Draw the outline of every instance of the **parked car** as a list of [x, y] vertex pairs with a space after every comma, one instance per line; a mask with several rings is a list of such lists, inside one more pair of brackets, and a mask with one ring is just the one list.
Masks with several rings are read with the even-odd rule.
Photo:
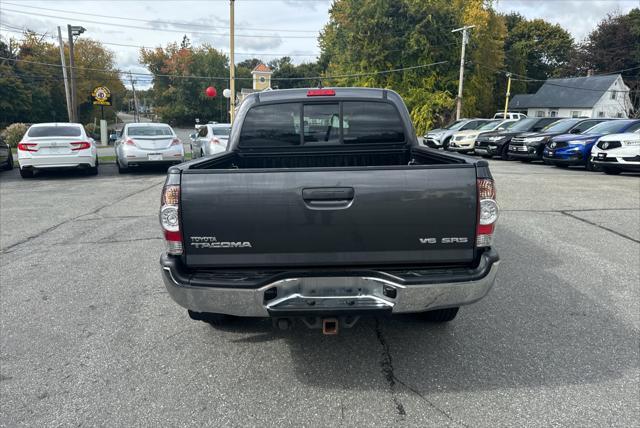
[[485, 124], [490, 119], [462, 119], [452, 123], [444, 128], [431, 130], [424, 136], [423, 145], [433, 148], [444, 148], [446, 149], [453, 134], [459, 131], [476, 129]]
[[223, 152], [227, 149], [228, 140], [231, 129], [231, 124], [227, 123], [216, 123], [214, 124], [208, 124], [200, 128], [196, 136], [192, 141], [192, 157], [195, 158], [212, 155], [213, 154]]
[[612, 134], [601, 137], [591, 150], [591, 161], [602, 169], [607, 174], [618, 174], [624, 171], [633, 172], [640, 172], [640, 129], [636, 129], [633, 133]]
[[559, 167], [568, 167], [574, 165], [586, 166], [588, 170], [593, 168], [594, 165], [590, 158], [592, 148], [597, 141], [602, 137], [609, 134], [632, 133], [640, 128], [640, 119], [614, 119], [598, 124], [579, 135], [567, 134], [554, 137], [548, 142], [544, 149], [543, 158], [547, 163], [553, 164]]
[[11, 149], [2, 136], [0, 136], [0, 170], [9, 170], [13, 169], [13, 157]]
[[122, 131], [123, 130], [112, 130], [109, 134], [108, 140], [108, 144], [115, 144], [116, 141], [120, 139]]
[[494, 183], [486, 161], [418, 146], [408, 111], [399, 95], [391, 90], [361, 88], [275, 90], [247, 95], [239, 108], [227, 151], [169, 168], [162, 195], [160, 219], [168, 250], [161, 257], [161, 273], [170, 297], [189, 311], [190, 318], [220, 324], [228, 316], [272, 317], [279, 327], [288, 328], [295, 317], [310, 326], [321, 326], [326, 334], [337, 334], [340, 325], [351, 326], [363, 314], [423, 313], [424, 318], [439, 322], [450, 321], [457, 315], [459, 306], [475, 302], [487, 294], [494, 281], [498, 266], [498, 255], [491, 247], [491, 238], [498, 215]]
[[495, 113], [493, 118], [496, 119], [513, 119], [518, 120], [522, 119], [527, 118], [527, 115], [523, 113], [507, 112], [505, 118], [505, 113], [503, 112], [499, 112]]
[[483, 134], [476, 139], [475, 152], [486, 158], [490, 158], [494, 156], [499, 156], [504, 160], [508, 160], [508, 145], [512, 138], [520, 134], [527, 132], [539, 132], [547, 126], [561, 119], [556, 117], [545, 117], [543, 118], [528, 118], [522, 119], [508, 129], [503, 131], [496, 131]]
[[518, 121], [514, 119], [508, 120], [497, 119], [489, 121], [479, 128], [475, 130], [470, 130], [460, 131], [454, 134], [453, 135], [449, 144], [446, 150], [462, 153], [472, 152], [474, 150], [475, 142], [478, 136], [484, 133], [494, 131], [503, 131], [514, 125]]
[[567, 119], [563, 119], [549, 125], [539, 132], [524, 133], [517, 136], [513, 137], [508, 147], [508, 154], [510, 158], [519, 160], [526, 162], [543, 159], [543, 151], [546, 143], [552, 138], [559, 135], [568, 134], [580, 134], [601, 122], [611, 120], [606, 118], [588, 119], [578, 119], [571, 118]]
[[156, 123], [128, 123], [123, 127], [121, 138], [117, 141], [115, 149], [116, 153], [116, 162], [119, 173], [126, 173], [130, 168], [145, 165], [171, 165], [178, 164], [184, 161], [184, 146], [173, 130], [168, 124]]
[[18, 159], [20, 174], [23, 178], [32, 178], [37, 170], [79, 168], [84, 170], [91, 175], [96, 175], [98, 171], [98, 160], [96, 143], [87, 133], [82, 125], [73, 123], [42, 123], [31, 125], [17, 146]]

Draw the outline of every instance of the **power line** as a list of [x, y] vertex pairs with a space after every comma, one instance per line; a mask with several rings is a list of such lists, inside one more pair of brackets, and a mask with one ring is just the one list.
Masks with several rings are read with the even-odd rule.
[[[164, 21], [158, 20], [148, 20], [124, 17], [111, 15], [97, 14], [59, 9], [48, 8], [28, 5], [18, 4], [4, 1], [3, 4], [25, 8], [42, 10], [80, 15], [91, 16], [103, 18], [117, 19], [127, 21], [152, 23], [191, 27], [199, 27], [207, 29], [227, 29], [227, 26], [215, 26], [202, 24], [183, 22]], [[299, 33], [317, 33], [317, 31], [309, 30], [272, 29], [264, 28], [242, 27], [235, 27], [240, 29], [256, 31], [273, 31]]]
[[[279, 53], [265, 52], [267, 53], [251, 52], [236, 52], [235, 55], [256, 56], [278, 56], [301, 57], [315, 57], [320, 55], [320, 53], [312, 54], [301, 54]], [[8, 25], [0, 22], [0, 26], [15, 29], [13, 30], [4, 29], [0, 28], [0, 31], [4, 31], [17, 34], [24, 34], [25, 32], [29, 32], [39, 36], [49, 37], [54, 40], [56, 40], [55, 36], [44, 33], [39, 33], [32, 30]], [[162, 46], [155, 46], [157, 47], [139, 45], [108, 42], [104, 42], [99, 40], [95, 40], [102, 44], [125, 47], [133, 47], [143, 49], [155, 49]]]
[[[228, 37], [229, 33], [216, 33], [199, 31], [152, 28], [139, 26], [111, 23], [108, 25], [126, 28], [140, 29], [148, 31], [156, 31], [178, 33], [183, 34], [187, 33], [192, 34], [216, 36], [223, 36]], [[104, 22], [81, 18], [55, 15], [45, 14], [26, 11], [21, 11], [13, 9], [4, 8], [4, 11], [33, 16], [38, 16], [90, 23], [104, 25]], [[235, 37], [252, 38], [281, 38], [279, 34], [274, 35], [264, 34], [251, 34], [235, 34]], [[306, 36], [290, 35], [282, 38], [293, 39], [317, 39], [317, 36]], [[153, 24], [153, 21], [145, 21], [151, 24]]]
[[[403, 71], [427, 68], [447, 63], [449, 61], [441, 61], [427, 64], [406, 67], [368, 72], [356, 73], [339, 75], [327, 76], [293, 77], [270, 78], [273, 81], [295, 81], [312, 80], [312, 81], [337, 79], [366, 76], [386, 74]], [[159, 77], [186, 78], [216, 80], [229, 80], [229, 77], [183, 75], [162, 74], [133, 72], [129, 71], [109, 70], [85, 67], [75, 67], [76, 70], [83, 71], [96, 71], [108, 73], [129, 74], [133, 75]], [[57, 64], [6, 57], [0, 57], [0, 60], [4, 60], [16, 62], [22, 62], [39, 65], [54, 67], [62, 67], [62, 64]], [[235, 80], [253, 80], [253, 77], [236, 77]]]

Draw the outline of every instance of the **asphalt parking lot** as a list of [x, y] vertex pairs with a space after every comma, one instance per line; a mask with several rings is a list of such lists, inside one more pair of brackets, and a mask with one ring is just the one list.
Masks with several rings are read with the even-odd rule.
[[640, 418], [639, 392], [640, 262], [640, 176], [615, 176], [515, 162], [490, 161], [502, 210], [495, 243], [503, 261], [496, 285], [484, 300], [460, 310], [458, 318], [448, 325], [429, 324], [410, 317], [364, 321], [334, 337], [300, 326], [286, 333], [273, 331], [269, 321], [241, 320], [219, 330], [188, 319], [186, 312], [171, 301], [162, 284], [157, 260], [164, 246], [156, 217], [164, 174], [157, 170], [119, 176], [114, 165], [103, 165], [97, 178], [71, 173], [49, 174], [23, 181], [16, 170], [0, 173], [0, 328], [0, 424], [39, 426], [75, 425], [126, 426], [240, 425], [331, 426], [520, 426], [635, 426]]

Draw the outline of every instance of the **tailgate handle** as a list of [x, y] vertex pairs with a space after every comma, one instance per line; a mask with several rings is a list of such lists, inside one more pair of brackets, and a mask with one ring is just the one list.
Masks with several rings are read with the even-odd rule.
[[303, 189], [302, 194], [303, 199], [310, 208], [328, 209], [345, 208], [349, 206], [353, 200], [355, 193], [354, 189], [350, 187], [336, 187], [328, 188], [311, 188]]

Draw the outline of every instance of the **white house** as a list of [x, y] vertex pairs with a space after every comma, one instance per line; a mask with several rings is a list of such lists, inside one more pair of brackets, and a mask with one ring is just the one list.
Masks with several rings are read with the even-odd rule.
[[513, 97], [509, 104], [509, 111], [526, 112], [529, 117], [589, 117], [628, 118], [633, 109], [629, 93], [629, 88], [624, 82], [621, 75], [608, 75], [558, 79], [548, 79], [535, 94], [520, 94]]

